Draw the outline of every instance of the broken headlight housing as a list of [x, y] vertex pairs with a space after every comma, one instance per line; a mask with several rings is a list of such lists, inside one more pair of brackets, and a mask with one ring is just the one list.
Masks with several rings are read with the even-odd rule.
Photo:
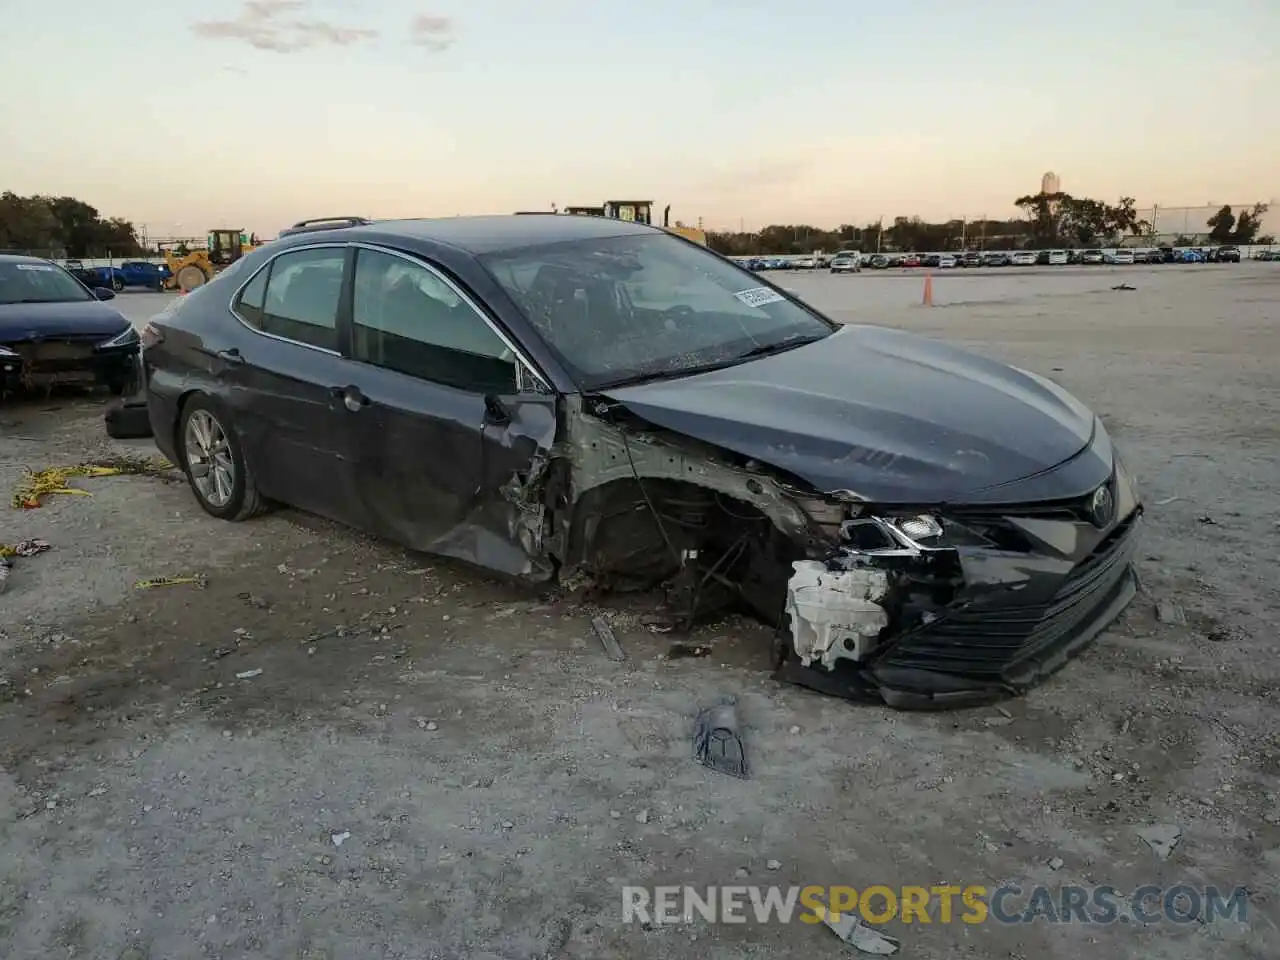
[[967, 526], [932, 513], [923, 512], [879, 513], [868, 511], [858, 517], [844, 522], [841, 527], [841, 534], [846, 546], [861, 552], [874, 553], [918, 553], [922, 551], [986, 545], [989, 541], [981, 533]]

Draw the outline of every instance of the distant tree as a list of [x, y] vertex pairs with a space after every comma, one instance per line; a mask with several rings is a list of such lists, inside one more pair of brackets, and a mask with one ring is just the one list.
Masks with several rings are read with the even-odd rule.
[[1266, 235], [1259, 236], [1254, 239], [1253, 243], [1259, 245], [1270, 246], [1276, 243], [1275, 236], [1268, 234]]
[[1235, 232], [1236, 218], [1230, 206], [1225, 204], [1208, 220], [1206, 225], [1210, 228], [1209, 233], [1209, 241], [1218, 244], [1224, 244], [1230, 242]]
[[133, 223], [119, 218], [102, 218], [97, 209], [85, 202], [72, 197], [20, 196], [11, 192], [0, 193], [0, 248], [27, 250], [39, 253], [59, 251], [69, 257], [122, 256], [135, 256], [141, 251]]
[[1248, 245], [1255, 242], [1262, 224], [1262, 219], [1269, 209], [1268, 205], [1264, 203], [1257, 203], [1249, 210], [1240, 213], [1235, 223], [1235, 229], [1229, 234], [1229, 242], [1242, 245]]

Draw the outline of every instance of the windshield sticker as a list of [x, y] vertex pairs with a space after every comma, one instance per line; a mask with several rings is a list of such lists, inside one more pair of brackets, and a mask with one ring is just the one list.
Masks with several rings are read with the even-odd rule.
[[776, 291], [769, 288], [762, 287], [745, 290], [733, 295], [745, 304], [752, 307], [760, 307], [772, 303], [784, 301], [785, 297]]
[[54, 272], [54, 267], [48, 265], [32, 264], [15, 264], [16, 268], [21, 271], [50, 272]]

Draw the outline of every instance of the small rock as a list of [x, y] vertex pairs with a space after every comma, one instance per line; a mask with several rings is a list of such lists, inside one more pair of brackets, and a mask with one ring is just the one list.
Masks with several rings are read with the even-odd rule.
[[347, 830], [339, 833], [335, 833], [331, 835], [331, 840], [335, 847], [341, 847], [346, 840], [350, 838], [351, 834]]
[[1047, 861], [1047, 864], [1050, 869], [1054, 871], [1061, 869], [1064, 864], [1064, 860], [1059, 857], [1053, 857]]
[[1013, 718], [1002, 716], [985, 718], [984, 722], [987, 727], [996, 727], [1005, 726], [1013, 723]]
[[648, 824], [650, 817], [650, 813], [646, 808], [635, 815], [635, 821], [641, 824]]
[[503, 821], [501, 825], [503, 830], [509, 830], [513, 829], [515, 825], [512, 821], [507, 820]]
[[797, 725], [791, 726], [789, 731], [792, 735], [796, 735], [801, 733], [801, 727]]
[[264, 671], [260, 668], [250, 670], [236, 673], [236, 679], [245, 680], [252, 679], [262, 675]]
[[611, 810], [609, 813], [610, 818], [615, 820], [620, 819], [622, 815], [620, 811], [615, 810]]
[[1157, 619], [1164, 623], [1176, 625], [1186, 625], [1186, 616], [1181, 606], [1173, 601], [1161, 601], [1157, 604], [1156, 611]]
[[782, 863], [775, 859], [769, 859], [766, 864], [768, 870], [775, 871], [781, 869]]
[[739, 867], [735, 872], [735, 877], [739, 879], [744, 879], [750, 876], [748, 869], [744, 867]]

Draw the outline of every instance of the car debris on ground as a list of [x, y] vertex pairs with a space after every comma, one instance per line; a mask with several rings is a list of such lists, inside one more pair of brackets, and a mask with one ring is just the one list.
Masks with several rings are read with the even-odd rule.
[[191, 585], [201, 589], [207, 588], [207, 578], [201, 574], [193, 575], [167, 576], [137, 580], [134, 585], [135, 589], [150, 589], [183, 585]]
[[600, 615], [593, 617], [591, 622], [594, 631], [611, 660], [622, 661], [626, 659], [625, 651], [621, 647], [609, 623]]
[[824, 923], [835, 935], [861, 953], [879, 956], [894, 956], [900, 951], [900, 941], [879, 931], [865, 923], [860, 915], [851, 912], [835, 914], [823, 906], [821, 916]]
[[1182, 829], [1174, 824], [1155, 824], [1138, 830], [1138, 835], [1156, 855], [1161, 860], [1168, 859], [1179, 842], [1182, 836]]
[[695, 748], [695, 759], [704, 766], [721, 773], [741, 779], [748, 779], [748, 770], [744, 745], [740, 734], [736, 702], [732, 700], [727, 700], [703, 709], [696, 718], [694, 738]]
[[19, 557], [31, 557], [51, 549], [52, 545], [45, 540], [32, 538], [20, 541], [13, 545], [0, 544], [0, 592], [4, 592], [8, 585], [12, 567], [12, 559]]

